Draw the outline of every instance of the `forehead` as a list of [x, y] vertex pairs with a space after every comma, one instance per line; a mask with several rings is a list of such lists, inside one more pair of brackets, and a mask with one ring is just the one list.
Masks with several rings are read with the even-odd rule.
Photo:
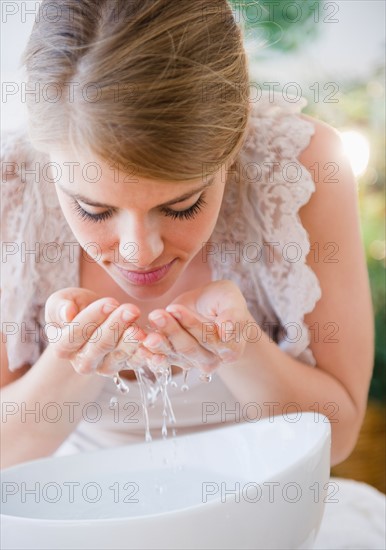
[[185, 200], [184, 196], [193, 192], [197, 193], [214, 184], [220, 172], [188, 182], [184, 181], [179, 182], [154, 180], [138, 176], [133, 171], [120, 169], [116, 166], [105, 161], [97, 159], [83, 159], [66, 151], [50, 153], [50, 159], [52, 178], [61, 190], [79, 200], [98, 206], [118, 206], [120, 200], [133, 202], [140, 201], [142, 205], [156, 201], [159, 205], [176, 199]]
[[53, 179], [62, 183], [66, 183], [70, 184], [75, 183], [75, 179], [80, 183], [95, 183], [102, 180], [107, 183], [128, 183], [149, 185], [156, 184], [159, 186], [179, 186], [183, 185], [190, 186], [206, 182], [214, 178], [221, 171], [223, 167], [218, 166], [216, 171], [209, 173], [205, 173], [203, 165], [202, 174], [198, 177], [189, 181], [172, 181], [147, 178], [136, 173], [135, 166], [129, 163], [125, 166], [119, 167], [117, 164], [94, 157], [83, 158], [79, 155], [65, 150], [51, 152], [49, 155], [50, 159], [50, 164], [54, 169], [54, 173]]

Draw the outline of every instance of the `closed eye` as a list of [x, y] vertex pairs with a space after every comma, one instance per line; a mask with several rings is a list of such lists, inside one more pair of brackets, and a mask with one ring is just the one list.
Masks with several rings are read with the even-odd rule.
[[162, 208], [161, 211], [168, 217], [175, 219], [194, 219], [197, 215], [207, 203], [204, 199], [205, 193], [203, 193], [196, 202], [196, 203], [187, 209], [180, 211], [175, 211], [171, 209], [167, 208]]
[[[164, 215], [173, 219], [194, 219], [197, 215], [207, 203], [204, 198], [205, 192], [199, 197], [196, 203], [187, 209], [180, 211], [176, 211], [169, 208], [161, 208], [161, 211]], [[72, 200], [71, 203], [73, 209], [82, 220], [91, 221], [95, 223], [100, 223], [112, 217], [116, 212], [116, 210], [108, 210], [104, 212], [96, 214], [92, 214], [83, 209], [76, 200]]]

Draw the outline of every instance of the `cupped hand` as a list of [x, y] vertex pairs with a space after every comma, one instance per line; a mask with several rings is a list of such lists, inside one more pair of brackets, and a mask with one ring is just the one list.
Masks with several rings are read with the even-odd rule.
[[164, 309], [157, 309], [149, 314], [149, 321], [157, 332], [152, 332], [142, 341], [141, 345], [154, 353], [152, 364], [154, 368], [168, 362], [186, 369], [195, 367], [206, 373], [211, 373], [223, 363], [230, 363], [238, 360], [243, 356], [246, 344], [245, 329], [247, 324], [253, 322], [244, 297], [236, 284], [229, 280], [222, 280], [212, 282], [199, 288], [183, 293]]
[[112, 375], [120, 371], [128, 360], [131, 365], [142, 364], [150, 359], [153, 354], [138, 344], [146, 338], [146, 333], [134, 323], [140, 315], [140, 310], [134, 305], [129, 303], [119, 304], [114, 298], [101, 298], [95, 293], [84, 288], [69, 287], [55, 292], [46, 300], [45, 313], [45, 322], [54, 324], [60, 331], [60, 338], [56, 339], [50, 343], [57, 357], [68, 359], [78, 374], [90, 374], [94, 372], [107, 375]]

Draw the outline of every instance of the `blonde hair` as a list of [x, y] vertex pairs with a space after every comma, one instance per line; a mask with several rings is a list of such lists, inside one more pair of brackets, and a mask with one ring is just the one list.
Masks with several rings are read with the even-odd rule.
[[27, 95], [31, 141], [36, 149], [47, 152], [53, 147], [70, 146], [83, 153], [87, 152], [142, 177], [168, 181], [195, 180], [215, 171], [220, 167], [235, 160], [244, 142], [250, 109], [248, 64], [243, 44], [243, 30], [236, 22], [229, 3], [223, 0], [62, 0], [53, 12], [50, 0], [43, 0], [23, 58], [28, 78], [28, 89], [36, 90], [38, 99], [31, 94]]

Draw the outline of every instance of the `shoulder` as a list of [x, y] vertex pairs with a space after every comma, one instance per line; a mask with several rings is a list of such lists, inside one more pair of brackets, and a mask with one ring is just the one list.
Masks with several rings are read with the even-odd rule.
[[349, 163], [343, 147], [343, 143], [338, 130], [326, 123], [308, 115], [301, 113], [296, 115], [313, 126], [314, 132], [309, 144], [301, 153], [299, 157], [300, 162], [306, 167], [310, 167], [314, 163], [322, 160], [329, 161], [338, 161], [340, 165], [349, 168]]
[[304, 97], [297, 103], [292, 103], [278, 97], [273, 100], [265, 92], [257, 103], [251, 103], [249, 122], [244, 147], [252, 158], [266, 161], [283, 162], [293, 161], [310, 145], [310, 140], [315, 133], [315, 129], [312, 118], [302, 114], [302, 109], [308, 104]]
[[307, 147], [298, 154], [298, 159], [302, 166], [309, 171], [315, 185], [315, 190], [308, 203], [304, 205], [299, 214], [305, 227], [314, 237], [341, 234], [349, 223], [353, 224], [357, 218], [357, 196], [358, 192], [357, 183], [348, 158], [344, 150], [343, 143], [338, 130], [325, 123], [307, 115], [299, 114], [300, 118], [309, 122], [314, 128], [314, 133]]

